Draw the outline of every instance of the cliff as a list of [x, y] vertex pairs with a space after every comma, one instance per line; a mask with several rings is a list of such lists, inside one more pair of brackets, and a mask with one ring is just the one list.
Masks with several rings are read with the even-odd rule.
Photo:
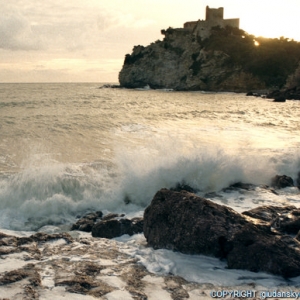
[[[164, 37], [163, 41], [158, 40], [146, 47], [142, 46], [135, 46], [132, 53], [125, 56], [124, 65], [119, 74], [120, 85], [127, 88], [139, 88], [148, 85], [153, 89], [166, 88], [177, 90], [193, 90], [224, 91], [245, 92], [253, 90], [281, 88], [285, 83], [287, 78], [295, 69], [300, 58], [299, 51], [299, 44], [293, 41], [273, 39], [258, 39], [237, 28], [220, 28], [216, 27], [209, 38], [203, 40], [198, 36], [194, 35], [192, 31], [187, 29], [173, 29], [161, 30]], [[297, 54], [284, 55], [283, 51], [292, 47], [296, 49]], [[284, 43], [284, 50], [278, 41]], [[283, 58], [290, 60], [282, 62]], [[268, 48], [272, 46], [273, 52]]]

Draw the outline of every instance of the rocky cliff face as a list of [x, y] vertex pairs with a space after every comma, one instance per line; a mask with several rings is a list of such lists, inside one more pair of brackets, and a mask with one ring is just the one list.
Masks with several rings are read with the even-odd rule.
[[135, 46], [132, 53], [126, 55], [123, 67], [119, 75], [119, 81], [121, 86], [128, 88], [139, 88], [148, 85], [152, 88], [167, 88], [177, 90], [192, 90], [225, 91], [244, 92], [255, 89], [262, 89], [266, 88], [265, 84], [251, 74], [245, 71], [242, 67], [228, 63], [229, 55], [223, 51], [217, 50], [209, 50], [205, 48], [203, 43], [192, 34], [191, 31], [183, 29], [169, 29], [161, 31], [165, 36], [164, 40], [153, 43], [146, 47], [140, 46]]

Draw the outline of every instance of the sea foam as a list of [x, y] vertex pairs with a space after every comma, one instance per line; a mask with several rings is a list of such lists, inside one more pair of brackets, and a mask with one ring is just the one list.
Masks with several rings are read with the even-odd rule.
[[[194, 146], [188, 148], [179, 143], [168, 143], [165, 139], [164, 143], [158, 143], [151, 147], [137, 147], [128, 151], [121, 148], [115, 151], [116, 155], [111, 163], [67, 164], [56, 162], [52, 160], [29, 164], [20, 172], [4, 176], [0, 180], [0, 226], [7, 229], [22, 230], [35, 230], [46, 225], [56, 225], [74, 222], [76, 216], [95, 210], [102, 210], [115, 212], [136, 213], [140, 214], [151, 201], [156, 192], [162, 188], [170, 188], [175, 187], [177, 183], [186, 183], [203, 194], [213, 191], [217, 192], [234, 183], [239, 182], [268, 185], [275, 174], [288, 174], [296, 180], [300, 159], [285, 155], [273, 157], [253, 155], [248, 155], [244, 152], [228, 153], [220, 147], [211, 148]], [[230, 194], [222, 196], [230, 200]]]

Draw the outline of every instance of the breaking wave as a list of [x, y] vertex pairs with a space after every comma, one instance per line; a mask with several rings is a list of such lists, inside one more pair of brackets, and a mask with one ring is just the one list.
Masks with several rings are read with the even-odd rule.
[[[0, 227], [15, 230], [36, 230], [45, 225], [54, 225], [69, 224], [74, 221], [75, 217], [89, 211], [98, 210], [117, 212], [135, 213], [140, 212], [148, 205], [156, 192], [161, 188], [172, 188], [178, 183], [185, 183], [198, 190], [205, 192], [218, 191], [236, 182], [243, 182], [255, 184], [269, 184], [272, 177], [276, 174], [286, 174], [296, 179], [300, 166], [300, 159], [294, 155], [261, 156], [255, 155], [247, 155], [243, 152], [229, 153], [220, 148], [194, 148], [187, 150], [183, 145], [174, 147], [174, 143], [160, 144], [150, 150], [144, 147], [129, 151], [120, 148], [112, 162], [98, 162], [87, 164], [64, 164], [49, 160], [38, 165], [29, 163], [20, 173], [3, 175], [0, 180]], [[131, 202], [126, 204], [124, 200]]]

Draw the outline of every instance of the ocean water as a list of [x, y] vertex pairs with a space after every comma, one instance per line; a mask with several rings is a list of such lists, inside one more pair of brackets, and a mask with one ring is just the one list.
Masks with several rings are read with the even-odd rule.
[[[204, 195], [210, 192], [217, 192], [218, 196], [211, 199], [221, 204], [227, 205], [240, 212], [262, 205], [294, 205], [300, 208], [300, 195], [298, 188], [288, 188], [278, 191], [278, 196], [258, 186], [255, 190], [241, 193], [237, 191], [223, 192], [222, 188], [239, 181], [260, 185], [268, 185], [275, 174], [287, 174], [296, 180], [300, 167], [300, 116], [299, 101], [288, 101], [284, 103], [273, 103], [270, 99], [256, 98], [234, 93], [176, 92], [165, 90], [136, 90], [101, 88], [99, 83], [78, 83], [33, 84], [0, 84], [0, 231], [28, 232], [45, 230], [51, 226], [63, 231], [80, 215], [95, 210], [124, 213], [130, 216], [141, 216], [158, 189], [174, 187], [180, 181], [200, 190], [199, 195]], [[128, 243], [128, 252], [136, 256], [153, 272], [175, 272], [198, 282], [206, 281], [222, 285], [229, 275], [218, 276], [212, 280], [208, 279], [209, 270], [221, 267], [215, 258], [212, 263], [198, 259], [204, 270], [201, 277], [195, 269], [197, 257], [170, 253], [166, 251], [157, 252], [144, 247], [142, 237], [121, 239], [120, 243]], [[229, 271], [232, 275], [229, 280], [246, 277], [235, 271]], [[266, 274], [267, 282], [278, 283], [281, 279]], [[130, 204], [125, 204], [124, 198], [130, 198]], [[293, 284], [300, 284], [300, 280], [294, 279]], [[180, 268], [176, 262], [184, 261]]]

